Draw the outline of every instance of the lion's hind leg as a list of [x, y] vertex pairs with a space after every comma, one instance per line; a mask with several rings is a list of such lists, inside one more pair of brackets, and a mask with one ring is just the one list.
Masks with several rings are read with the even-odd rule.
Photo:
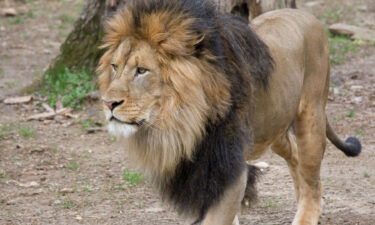
[[305, 106], [305, 108], [301, 111], [293, 125], [293, 132], [291, 128], [286, 135], [278, 139], [272, 146], [272, 150], [286, 160], [292, 177], [294, 182], [298, 207], [296, 215], [293, 221], [293, 225], [317, 225], [321, 211], [321, 194], [320, 171], [321, 163], [323, 156], [326, 142], [325, 131], [325, 124], [324, 111], [319, 111], [319, 107]]

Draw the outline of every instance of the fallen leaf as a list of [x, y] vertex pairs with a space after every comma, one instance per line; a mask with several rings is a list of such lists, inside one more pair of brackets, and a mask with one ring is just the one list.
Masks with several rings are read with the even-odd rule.
[[67, 193], [72, 193], [75, 191], [71, 188], [64, 188], [60, 190], [60, 193], [66, 194]]

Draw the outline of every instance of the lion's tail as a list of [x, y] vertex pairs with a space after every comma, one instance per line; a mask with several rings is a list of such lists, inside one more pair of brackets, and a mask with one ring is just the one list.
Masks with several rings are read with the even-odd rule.
[[328, 138], [331, 142], [333, 144], [339, 149], [343, 152], [344, 152], [346, 156], [353, 157], [357, 156], [360, 154], [361, 150], [361, 144], [359, 140], [355, 137], [351, 137], [347, 138], [344, 143], [339, 137], [338, 137], [331, 126], [327, 120], [326, 130], [326, 134]]
[[242, 203], [246, 206], [250, 206], [250, 203], [254, 202], [257, 198], [257, 191], [255, 186], [257, 179], [261, 173], [260, 169], [252, 165], [247, 165], [248, 173], [247, 183], [245, 191], [245, 194]]

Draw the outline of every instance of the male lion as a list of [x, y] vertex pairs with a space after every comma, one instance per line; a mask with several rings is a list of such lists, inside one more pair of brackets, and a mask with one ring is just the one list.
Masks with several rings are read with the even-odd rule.
[[233, 16], [220, 14], [207, 2], [200, 0], [130, 0], [122, 11], [108, 21], [103, 47], [108, 49], [99, 61], [99, 83], [110, 133], [123, 137], [131, 158], [137, 163], [152, 180], [164, 198], [195, 224], [212, 225], [238, 224], [237, 213], [245, 193], [247, 197], [255, 197], [254, 186], [257, 169], [246, 164], [246, 159], [253, 159], [259, 156], [269, 147], [287, 161], [295, 184], [298, 203], [298, 209], [293, 225], [317, 225], [320, 213], [321, 186], [319, 174], [327, 137], [348, 156], [358, 156], [361, 147], [358, 139], [350, 138], [344, 143], [337, 137], [327, 121], [325, 109], [329, 84], [329, 61], [327, 39], [322, 26], [314, 17], [301, 11], [289, 9], [270, 12], [255, 19], [250, 27], [247, 22]]

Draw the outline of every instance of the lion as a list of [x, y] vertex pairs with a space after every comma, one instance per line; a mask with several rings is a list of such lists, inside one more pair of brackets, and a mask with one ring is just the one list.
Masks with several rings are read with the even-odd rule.
[[107, 22], [103, 46], [106, 50], [100, 60], [98, 68], [98, 81], [110, 133], [121, 137], [130, 157], [152, 181], [164, 200], [170, 204], [191, 224], [216, 225], [240, 224], [237, 215], [244, 197], [255, 198], [255, 182], [259, 172], [257, 168], [246, 163], [261, 156], [268, 148], [286, 160], [295, 185], [298, 206], [293, 225], [317, 225], [321, 210], [321, 192], [320, 169], [327, 138], [348, 156], [357, 156], [361, 150], [360, 142], [352, 136], [344, 142], [339, 139], [327, 121], [325, 110], [329, 88], [329, 63], [328, 42], [322, 25], [311, 15], [295, 9], [278, 10], [259, 16], [249, 25], [247, 21], [232, 15], [220, 14], [210, 3], [200, 0], [130, 0], [121, 11]]

